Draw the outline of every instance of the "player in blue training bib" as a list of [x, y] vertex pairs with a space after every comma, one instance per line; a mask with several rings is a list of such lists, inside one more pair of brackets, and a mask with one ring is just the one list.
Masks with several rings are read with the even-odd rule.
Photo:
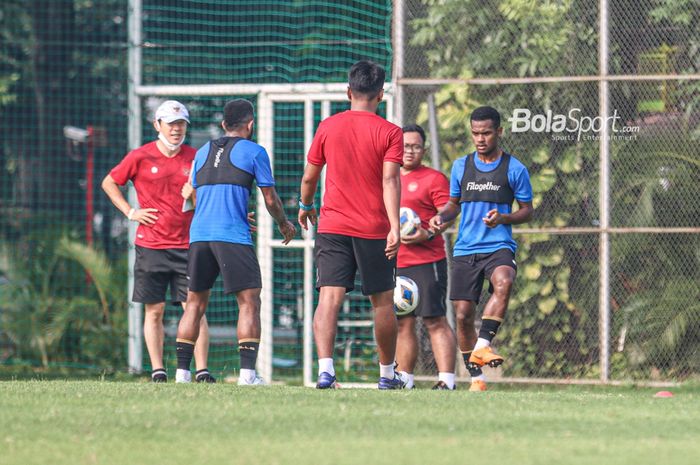
[[[485, 378], [481, 368], [485, 365], [496, 367], [503, 363], [503, 358], [491, 349], [491, 343], [504, 319], [517, 269], [515, 258], [516, 244], [512, 236], [512, 225], [530, 221], [533, 212], [531, 184], [527, 168], [512, 155], [501, 150], [498, 144], [502, 131], [500, 114], [493, 107], [478, 107], [471, 115], [471, 135], [476, 151], [457, 160], [452, 167], [449, 202], [429, 221], [433, 232], [441, 232], [445, 223], [453, 220], [461, 213], [457, 239], [454, 249], [450, 296], [457, 316], [457, 335], [464, 362], [472, 378], [471, 391], [486, 391]], [[479, 301], [484, 279], [489, 279], [491, 296], [485, 307], [478, 339], [474, 328], [475, 308]], [[519, 205], [518, 211], [512, 212], [513, 201]]]
[[176, 342], [177, 356], [176, 382], [190, 382], [190, 364], [199, 323], [206, 310], [211, 290], [218, 276], [222, 277], [224, 293], [237, 295], [238, 313], [237, 337], [240, 361], [238, 385], [259, 385], [264, 383], [255, 370], [261, 334], [260, 313], [261, 273], [255, 250], [251, 239], [247, 214], [248, 201], [255, 181], [261, 191], [267, 211], [273, 217], [286, 245], [296, 234], [296, 228], [286, 217], [282, 203], [275, 189], [268, 155], [263, 147], [249, 140], [253, 132], [254, 114], [252, 103], [243, 99], [228, 101], [224, 108], [222, 125], [225, 135], [204, 145], [195, 155], [192, 172], [192, 185], [196, 190], [196, 207], [190, 230], [190, 246], [188, 260], [188, 294], [184, 314], [179, 323]]

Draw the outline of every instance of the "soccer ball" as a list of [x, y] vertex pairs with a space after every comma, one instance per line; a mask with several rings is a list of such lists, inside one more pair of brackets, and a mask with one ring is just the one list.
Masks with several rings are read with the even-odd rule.
[[400, 233], [401, 237], [402, 237], [414, 234], [421, 223], [420, 217], [411, 209], [407, 207], [400, 207]]
[[410, 278], [402, 276], [398, 276], [396, 280], [396, 286], [394, 290], [394, 309], [398, 317], [400, 316], [406, 315], [414, 311], [419, 302], [419, 290], [415, 282]]

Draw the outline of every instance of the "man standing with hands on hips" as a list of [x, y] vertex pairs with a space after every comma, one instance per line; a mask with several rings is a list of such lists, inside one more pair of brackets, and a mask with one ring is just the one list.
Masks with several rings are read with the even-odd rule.
[[[450, 200], [430, 221], [430, 227], [437, 231], [447, 222], [461, 215], [451, 274], [450, 297], [453, 302], [457, 321], [457, 339], [466, 366], [472, 378], [471, 391], [485, 391], [487, 387], [482, 369], [485, 364], [496, 368], [505, 360], [491, 349], [491, 343], [504, 319], [517, 269], [515, 258], [516, 244], [512, 236], [512, 225], [528, 222], [533, 214], [531, 183], [527, 169], [518, 159], [499, 148], [499, 139], [502, 134], [500, 113], [492, 107], [484, 106], [474, 110], [471, 115], [471, 135], [476, 151], [455, 161], [452, 168], [450, 187]], [[491, 296], [485, 306], [478, 338], [474, 328], [475, 308], [479, 301], [484, 279], [489, 279]], [[519, 210], [512, 212], [513, 200], [518, 202]]]

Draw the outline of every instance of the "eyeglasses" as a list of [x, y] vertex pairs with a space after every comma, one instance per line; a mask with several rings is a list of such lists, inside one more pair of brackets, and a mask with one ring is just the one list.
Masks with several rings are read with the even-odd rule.
[[404, 144], [404, 152], [420, 152], [424, 150], [423, 146], [419, 144], [415, 144], [411, 145], [410, 144], [406, 144], [405, 146]]

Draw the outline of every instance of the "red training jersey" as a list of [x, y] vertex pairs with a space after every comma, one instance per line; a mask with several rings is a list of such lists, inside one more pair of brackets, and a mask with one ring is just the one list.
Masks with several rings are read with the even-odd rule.
[[[444, 174], [434, 169], [423, 166], [420, 166], [401, 176], [402, 191], [401, 196], [401, 207], [411, 208], [420, 218], [422, 227], [428, 230], [428, 221], [449, 201], [449, 182]], [[431, 240], [409, 245], [401, 244], [397, 259], [397, 267], [402, 268], [436, 262], [446, 257], [444, 240], [441, 234], [436, 236]]]
[[319, 166], [327, 165], [325, 187], [317, 232], [338, 234], [369, 239], [381, 239], [386, 237], [390, 230], [390, 226], [383, 200], [383, 162], [394, 162], [401, 165], [403, 154], [403, 137], [401, 128], [370, 112], [349, 110], [327, 118], [319, 125], [307, 157], [308, 163]]
[[140, 208], [156, 208], [158, 220], [151, 226], [139, 224], [136, 234], [135, 244], [142, 247], [154, 249], [166, 249], [170, 248], [185, 249], [189, 248], [189, 230], [194, 211], [182, 212], [183, 199], [181, 195], [182, 186], [188, 181], [191, 167], [196, 151], [190, 146], [182, 145], [180, 151], [171, 159], [161, 153], [154, 141], [129, 152], [121, 162], [111, 170], [110, 174], [117, 184], [122, 185], [131, 180], [134, 184]]

